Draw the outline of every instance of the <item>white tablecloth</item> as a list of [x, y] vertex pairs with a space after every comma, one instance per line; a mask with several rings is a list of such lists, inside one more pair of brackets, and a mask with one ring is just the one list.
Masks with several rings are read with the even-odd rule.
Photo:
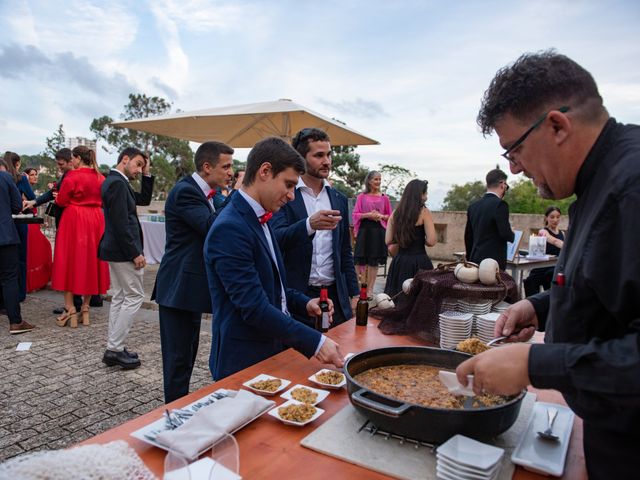
[[166, 238], [165, 226], [165, 222], [154, 222], [142, 220], [140, 222], [143, 233], [144, 241], [144, 254], [147, 264], [159, 264], [161, 261], [164, 254]]

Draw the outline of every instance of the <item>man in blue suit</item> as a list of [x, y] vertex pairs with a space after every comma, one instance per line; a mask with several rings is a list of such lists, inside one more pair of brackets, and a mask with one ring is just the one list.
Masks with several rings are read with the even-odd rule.
[[[271, 225], [275, 233], [282, 251], [289, 285], [312, 297], [318, 296], [321, 287], [326, 287], [334, 305], [333, 327], [352, 318], [354, 305], [358, 298], [358, 284], [352, 255], [347, 198], [329, 185], [327, 180], [332, 166], [330, 138], [324, 131], [314, 128], [304, 128], [293, 138], [292, 145], [305, 160], [306, 171], [300, 178], [295, 191], [295, 198], [274, 215]], [[307, 314], [296, 318], [312, 326], [314, 321]]]
[[232, 177], [233, 149], [224, 143], [212, 141], [201, 144], [194, 157], [196, 170], [193, 174], [180, 180], [169, 193], [165, 205], [166, 248], [157, 276], [152, 298], [160, 305], [159, 311], [165, 402], [168, 403], [189, 393], [189, 384], [198, 349], [202, 313], [211, 313], [211, 303], [203, 257], [204, 240], [216, 216], [213, 199], [217, 188], [226, 184]]
[[[304, 173], [304, 159], [282, 139], [271, 137], [257, 143], [249, 154], [242, 188], [232, 196], [230, 202], [218, 217], [206, 238], [204, 254], [213, 309], [212, 340], [210, 367], [214, 379], [218, 380], [259, 362], [291, 347], [309, 358], [315, 356], [319, 361], [343, 367], [344, 361], [337, 344], [317, 331], [290, 317], [289, 312], [320, 315], [319, 298], [311, 299], [298, 291], [286, 288], [285, 271], [277, 241], [267, 223], [268, 219], [294, 197], [294, 190], [300, 174]], [[334, 305], [329, 301], [331, 311]]]

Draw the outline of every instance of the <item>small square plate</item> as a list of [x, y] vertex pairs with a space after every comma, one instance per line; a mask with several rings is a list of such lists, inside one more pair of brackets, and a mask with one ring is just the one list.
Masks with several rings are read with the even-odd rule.
[[[322, 369], [308, 378], [308, 379], [315, 384], [325, 388], [332, 389], [338, 389], [343, 387], [346, 383], [346, 378], [342, 372], [338, 372], [334, 370], [326, 369]], [[340, 373], [343, 377], [342, 381], [337, 384], [330, 384], [319, 381], [316, 377], [316, 375], [326, 372], [331, 372]]]
[[315, 414], [310, 418], [303, 422], [298, 422], [282, 418], [279, 413], [279, 408], [285, 407], [294, 404], [303, 404], [294, 400], [289, 400], [267, 412], [270, 415], [276, 418], [286, 424], [296, 426], [303, 426], [315, 420], [324, 413], [324, 410], [318, 407], [314, 407], [316, 410]]
[[324, 400], [328, 396], [330, 392], [326, 390], [317, 389], [315, 388], [299, 384], [297, 384], [279, 396], [288, 400], [294, 400], [299, 402], [301, 401], [292, 397], [292, 392], [299, 388], [304, 388], [309, 390], [317, 394], [317, 398], [315, 402], [310, 404], [316, 405]]
[[[292, 381], [284, 379], [265, 374], [260, 374], [252, 379], [245, 382], [242, 385], [246, 388], [258, 394], [268, 396], [272, 396], [281, 391], [285, 389]], [[281, 384], [279, 388], [273, 391], [261, 390], [251, 386], [253, 384], [259, 381], [265, 380], [269, 380], [271, 379], [277, 379], [281, 380]]]
[[451, 438], [437, 449], [437, 453], [443, 456], [457, 464], [485, 471], [492, 469], [495, 465], [502, 457], [504, 453], [504, 449], [489, 445], [458, 434]]

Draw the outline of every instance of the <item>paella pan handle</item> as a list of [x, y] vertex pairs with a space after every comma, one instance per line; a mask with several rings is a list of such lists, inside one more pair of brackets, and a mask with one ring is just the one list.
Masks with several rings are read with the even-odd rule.
[[392, 407], [363, 396], [367, 393], [371, 393], [365, 389], [361, 389], [351, 394], [352, 402], [361, 406], [382, 414], [393, 417], [399, 417], [407, 411], [412, 406], [409, 404], [401, 404], [397, 407]]

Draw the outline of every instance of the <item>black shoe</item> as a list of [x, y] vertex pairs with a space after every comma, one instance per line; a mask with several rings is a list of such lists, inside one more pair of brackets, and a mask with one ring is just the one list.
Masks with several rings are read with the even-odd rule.
[[103, 356], [102, 360], [106, 365], [111, 366], [120, 366], [124, 369], [135, 369], [141, 365], [140, 359], [132, 358], [124, 352], [118, 352], [106, 350]]
[[131, 358], [138, 359], [139, 357], [137, 353], [135, 352], [131, 352], [124, 348], [123, 352]]
[[58, 315], [64, 313], [64, 308], [60, 308], [62, 307], [53, 309], [52, 313]]
[[89, 303], [90, 307], [102, 307], [103, 305], [103, 299], [101, 295], [92, 295]]

